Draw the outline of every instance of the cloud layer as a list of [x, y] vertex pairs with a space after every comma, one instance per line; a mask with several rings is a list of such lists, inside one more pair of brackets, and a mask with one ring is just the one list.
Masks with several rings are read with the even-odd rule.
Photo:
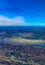
[[28, 25], [30, 24], [26, 23], [24, 18], [23, 17], [19, 17], [19, 16], [13, 18], [9, 18], [2, 16], [0, 16], [0, 26], [21, 26]]

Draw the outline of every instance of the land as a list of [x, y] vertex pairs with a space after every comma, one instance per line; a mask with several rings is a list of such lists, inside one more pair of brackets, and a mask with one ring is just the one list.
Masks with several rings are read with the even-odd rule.
[[18, 45], [6, 44], [2, 44], [4, 45], [0, 44], [0, 64], [3, 65], [45, 65], [45, 48], [38, 48], [33, 46], [27, 45]]
[[24, 44], [40, 44], [38, 43], [42, 44], [40, 43], [45, 43], [45, 40], [35, 40], [31, 39], [33, 40], [28, 39], [18, 38], [10, 38], [10, 41], [15, 42], [20, 42], [21, 43], [22, 42]]
[[45, 27], [0, 27], [0, 65], [45, 65]]

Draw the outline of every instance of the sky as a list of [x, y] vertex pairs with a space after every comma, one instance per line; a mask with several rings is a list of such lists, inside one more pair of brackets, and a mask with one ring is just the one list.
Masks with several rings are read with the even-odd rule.
[[45, 0], [0, 0], [0, 26], [45, 26]]

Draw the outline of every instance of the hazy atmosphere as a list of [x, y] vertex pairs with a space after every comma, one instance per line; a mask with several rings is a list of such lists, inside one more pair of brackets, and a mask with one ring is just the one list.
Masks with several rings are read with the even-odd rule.
[[45, 26], [45, 0], [0, 0], [0, 26], [21, 26], [19, 25], [23, 26], [21, 25], [26, 26], [24, 25], [28, 26], [33, 25], [38, 25]]
[[45, 0], [0, 0], [0, 65], [45, 65]]

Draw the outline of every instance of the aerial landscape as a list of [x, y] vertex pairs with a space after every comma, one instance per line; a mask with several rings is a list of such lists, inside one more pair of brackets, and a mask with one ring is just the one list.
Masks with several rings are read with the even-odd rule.
[[11, 26], [7, 27], [9, 26], [4, 27], [6, 26], [2, 27], [0, 27], [1, 28], [0, 31], [0, 64], [3, 65], [1, 64], [6, 65], [45, 65], [45, 32], [44, 34], [45, 30], [45, 27], [41, 27], [29, 26], [18, 26], [16, 27], [12, 26], [14, 27]]
[[0, 0], [0, 65], [45, 65], [45, 0]]

